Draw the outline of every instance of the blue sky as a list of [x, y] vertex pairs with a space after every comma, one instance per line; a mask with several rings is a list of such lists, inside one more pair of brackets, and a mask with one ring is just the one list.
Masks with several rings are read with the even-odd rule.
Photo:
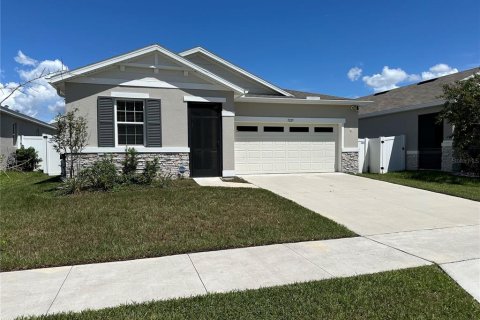
[[[470, 68], [480, 65], [480, 4], [479, 0], [433, 1], [412, 0], [394, 1], [298, 1], [193, 1], [96, 1], [90, 0], [74, 1], [1, 1], [1, 83], [5, 86], [10, 82], [20, 82], [22, 69], [24, 77], [44, 65], [57, 65], [59, 59], [71, 69], [135, 49], [155, 42], [176, 52], [200, 45], [230, 61], [269, 81], [282, 87], [349, 97], [361, 96], [442, 74]], [[38, 98], [34, 89], [29, 96], [17, 98], [18, 109], [47, 121], [62, 108], [62, 102], [48, 93]], [[42, 87], [36, 91], [50, 90]], [[19, 49], [25, 56], [19, 57]]]

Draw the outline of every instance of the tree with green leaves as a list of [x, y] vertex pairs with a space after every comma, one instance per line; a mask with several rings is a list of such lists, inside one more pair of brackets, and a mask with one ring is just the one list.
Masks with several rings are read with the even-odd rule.
[[480, 174], [480, 75], [476, 74], [471, 77], [454, 83], [445, 85], [443, 88], [444, 93], [442, 97], [446, 100], [443, 109], [440, 113], [439, 120], [445, 120], [454, 126], [453, 135], [452, 133], [454, 157], [464, 163], [469, 171], [475, 172], [476, 174]]
[[65, 155], [68, 155], [68, 159], [66, 156], [66, 161], [68, 161], [68, 175], [71, 179], [75, 174], [75, 163], [78, 167], [80, 153], [86, 145], [88, 136], [87, 129], [87, 121], [85, 117], [77, 115], [78, 109], [76, 108], [64, 114], [60, 114], [55, 118], [57, 129], [56, 134], [51, 138], [54, 143], [54, 147], [56, 151]]

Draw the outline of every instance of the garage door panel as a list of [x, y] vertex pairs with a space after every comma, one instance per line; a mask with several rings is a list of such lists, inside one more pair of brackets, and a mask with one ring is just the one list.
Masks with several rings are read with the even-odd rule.
[[[284, 132], [264, 133], [260, 129], [258, 133], [247, 132], [236, 132], [235, 137], [235, 169], [238, 174], [271, 173], [319, 172], [333, 172], [335, 169], [335, 136], [333, 133], [315, 133], [312, 126], [308, 133], [290, 133], [287, 127]], [[261, 128], [262, 124], [256, 124]]]
[[273, 158], [274, 158], [273, 151], [262, 151], [262, 158], [266, 159]]

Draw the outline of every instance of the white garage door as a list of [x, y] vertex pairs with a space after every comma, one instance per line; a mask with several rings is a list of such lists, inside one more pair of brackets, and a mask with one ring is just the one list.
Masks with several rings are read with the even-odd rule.
[[269, 124], [237, 124], [235, 126], [235, 173], [240, 174], [285, 173], [318, 172], [335, 172], [335, 131], [333, 126], [317, 126], [313, 125], [297, 126]]

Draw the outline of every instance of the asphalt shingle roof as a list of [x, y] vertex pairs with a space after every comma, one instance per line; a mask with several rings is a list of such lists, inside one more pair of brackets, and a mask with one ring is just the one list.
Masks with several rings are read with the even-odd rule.
[[361, 115], [366, 115], [370, 113], [423, 104], [438, 102], [440, 104], [444, 102], [440, 97], [443, 93], [443, 85], [452, 83], [466, 78], [476, 73], [480, 73], [480, 67], [475, 68], [463, 71], [453, 74], [433, 79], [430, 81], [424, 81], [384, 92], [382, 92], [358, 98], [356, 100], [375, 101], [371, 105], [360, 108], [359, 113]]
[[293, 95], [297, 98], [304, 99], [308, 96], [320, 97], [321, 99], [330, 100], [351, 100], [347, 98], [330, 95], [323, 94], [319, 93], [315, 93], [300, 91], [295, 90], [283, 89]]

